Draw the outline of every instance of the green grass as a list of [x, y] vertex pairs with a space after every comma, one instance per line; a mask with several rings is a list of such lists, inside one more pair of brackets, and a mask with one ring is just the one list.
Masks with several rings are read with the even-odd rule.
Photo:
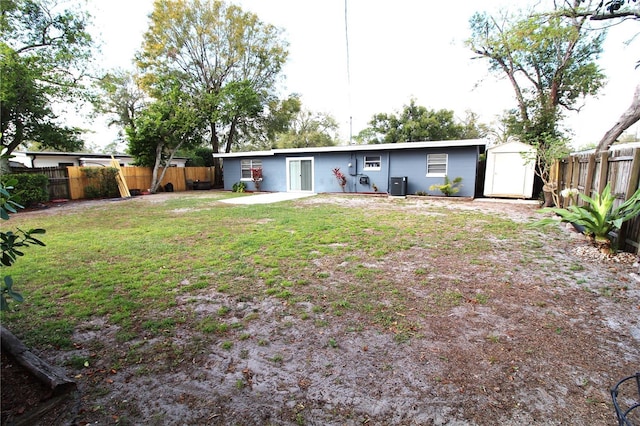
[[[11, 304], [15, 311], [2, 314], [2, 321], [30, 345], [71, 349], [73, 332], [77, 326], [97, 317], [118, 328], [116, 339], [121, 342], [133, 340], [142, 333], [148, 336], [174, 333], [176, 327], [189, 327], [202, 333], [215, 335], [242, 334], [242, 324], [231, 327], [232, 307], [223, 306], [207, 318], [179, 317], [173, 313], [179, 296], [216, 291], [239, 301], [272, 298], [288, 305], [304, 300], [312, 304], [311, 312], [304, 316], [324, 328], [343, 316], [356, 313], [366, 317], [365, 323], [383, 329], [394, 327], [401, 339], [415, 334], [411, 331], [417, 317], [429, 309], [429, 305], [398, 316], [415, 297], [409, 287], [426, 287], [431, 295], [424, 303], [445, 310], [459, 305], [470, 292], [458, 290], [459, 283], [445, 276], [454, 275], [455, 271], [441, 271], [438, 265], [442, 259], [454, 263], [462, 258], [472, 259], [479, 268], [494, 261], [486, 258], [498, 251], [509, 251], [520, 257], [535, 257], [535, 232], [523, 239], [522, 229], [509, 220], [478, 212], [430, 208], [431, 215], [416, 214], [410, 209], [372, 209], [323, 204], [300, 206], [293, 202], [270, 205], [235, 206], [186, 195], [163, 203], [131, 201], [106, 202], [102, 205], [48, 215], [14, 215], [5, 226], [27, 228], [44, 228], [48, 231], [42, 238], [47, 247], [33, 247], [11, 268], [16, 290], [25, 295], [25, 304]], [[422, 265], [411, 269], [404, 278], [389, 270], [404, 258], [412, 259], [416, 250]], [[480, 304], [491, 303], [488, 287], [477, 287], [484, 292], [471, 296]], [[261, 315], [254, 311], [243, 318], [245, 324]], [[491, 240], [500, 240], [499, 249], [493, 246]], [[340, 286], [331, 282], [339, 274]], [[317, 268], [317, 259], [325, 266]]]

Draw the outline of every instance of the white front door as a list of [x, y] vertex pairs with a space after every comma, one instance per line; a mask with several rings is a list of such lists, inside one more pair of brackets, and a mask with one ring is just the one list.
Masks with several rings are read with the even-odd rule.
[[313, 183], [314, 179], [313, 172], [313, 158], [302, 158], [299, 157], [295, 158], [286, 158], [287, 168], [287, 191], [292, 192], [314, 192]]

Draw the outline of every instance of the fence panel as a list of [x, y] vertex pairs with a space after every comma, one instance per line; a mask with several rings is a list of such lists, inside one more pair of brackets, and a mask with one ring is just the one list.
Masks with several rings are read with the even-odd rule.
[[11, 173], [20, 174], [42, 174], [48, 177], [48, 186], [49, 198], [50, 200], [59, 199], [67, 199], [70, 197], [69, 192], [69, 179], [66, 167], [45, 167], [47, 168], [27, 169], [14, 169]]
[[[640, 148], [634, 147], [626, 147], [618, 148], [614, 145], [609, 152], [598, 155], [594, 153], [586, 154], [575, 154], [558, 163], [560, 180], [559, 191], [566, 188], [577, 188], [579, 192], [593, 197], [595, 193], [600, 193], [608, 183], [615, 198], [614, 207], [618, 206], [630, 197], [640, 185]], [[620, 232], [620, 248], [628, 251], [637, 252], [640, 248], [640, 218], [636, 218], [625, 223]], [[566, 208], [566, 200], [562, 200], [562, 205]], [[578, 199], [580, 205], [586, 204]]]
[[[174, 191], [178, 192], [187, 190], [187, 179], [205, 181], [212, 181], [214, 171], [214, 167], [170, 167], [167, 170], [161, 183], [161, 191], [167, 184], [171, 183]], [[135, 167], [127, 166], [121, 168], [130, 191], [136, 189], [142, 192], [146, 191], [150, 188], [152, 179], [152, 169], [144, 167]], [[85, 188], [93, 183], [89, 180], [82, 171], [83, 167], [68, 167], [69, 179], [70, 193], [68, 198], [75, 199], [85, 198]], [[158, 174], [160, 175], [164, 169], [159, 169]]]
[[75, 166], [69, 166], [67, 168], [69, 179], [69, 187], [70, 189], [69, 198], [73, 200], [85, 198], [85, 187], [88, 186], [88, 180], [86, 176], [82, 173], [82, 168]]

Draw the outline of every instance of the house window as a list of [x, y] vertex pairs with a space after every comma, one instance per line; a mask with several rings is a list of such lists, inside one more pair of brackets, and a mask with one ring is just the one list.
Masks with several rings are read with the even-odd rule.
[[426, 177], [443, 177], [447, 174], [447, 170], [448, 154], [427, 154], [427, 170]]
[[381, 168], [381, 156], [365, 156], [364, 159], [364, 165], [363, 169], [366, 170], [380, 170]]
[[253, 159], [242, 159], [241, 162], [241, 180], [252, 180], [252, 169], [262, 169], [262, 161]]

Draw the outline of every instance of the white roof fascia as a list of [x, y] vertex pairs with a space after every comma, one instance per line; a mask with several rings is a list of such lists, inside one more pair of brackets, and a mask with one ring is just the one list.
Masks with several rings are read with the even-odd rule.
[[268, 151], [253, 151], [229, 153], [213, 153], [214, 158], [246, 157], [251, 156], [272, 156], [278, 154], [293, 154], [316, 153], [346, 152], [359, 151], [370, 151], [393, 150], [409, 149], [432, 148], [443, 148], [458, 147], [475, 146], [479, 145], [486, 146], [488, 142], [484, 139], [470, 139], [466, 140], [457, 140], [435, 141], [395, 143], [357, 145], [328, 146], [322, 147], [275, 149]]

